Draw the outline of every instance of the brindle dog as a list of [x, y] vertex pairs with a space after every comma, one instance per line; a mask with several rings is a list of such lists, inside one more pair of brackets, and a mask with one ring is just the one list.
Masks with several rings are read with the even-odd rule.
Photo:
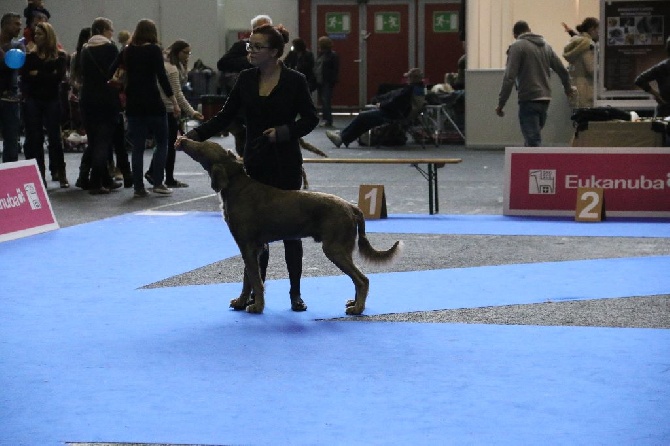
[[[235, 154], [210, 141], [200, 142], [182, 139], [178, 147], [200, 164], [210, 175], [212, 188], [218, 193], [222, 202], [223, 216], [240, 250], [246, 269], [241, 295], [231, 301], [230, 306], [236, 310], [245, 310], [250, 313], [262, 313], [264, 309], [264, 285], [261, 278], [259, 264], [259, 255], [264, 245], [273, 241], [311, 237], [322, 244], [323, 252], [338, 268], [352, 279], [355, 287], [355, 299], [346, 302], [346, 315], [360, 315], [364, 311], [370, 281], [354, 264], [352, 256], [358, 235], [358, 249], [363, 258], [371, 262], [384, 263], [391, 261], [400, 251], [402, 245], [398, 240], [388, 251], [377, 251], [371, 245], [365, 234], [365, 220], [359, 208], [338, 197], [330, 194], [300, 190], [296, 191], [286, 191], [265, 185], [249, 177], [244, 169], [242, 160]], [[252, 290], [255, 301], [247, 306]]]

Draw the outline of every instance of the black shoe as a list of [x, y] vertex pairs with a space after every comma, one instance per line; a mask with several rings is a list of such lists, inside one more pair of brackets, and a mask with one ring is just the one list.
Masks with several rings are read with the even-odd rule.
[[150, 173], [151, 172], [146, 172], [144, 176], [148, 183], [153, 186], [155, 184], [153, 179]]
[[89, 194], [94, 195], [105, 195], [110, 193], [110, 189], [109, 189], [105, 187], [102, 187], [98, 188], [94, 188], [89, 190]]
[[84, 190], [88, 190], [89, 188], [89, 182], [88, 178], [83, 177], [79, 177], [76, 181], [75, 186]]
[[307, 310], [307, 306], [299, 295], [294, 295], [296, 296], [290, 296], [291, 303], [291, 307], [292, 311], [301, 312], [301, 311], [305, 311]]
[[124, 183], [113, 181], [110, 182], [105, 184], [104, 186], [106, 189], [113, 190], [120, 188], [124, 185], [122, 184]]
[[165, 185], [170, 188], [186, 188], [190, 186], [186, 183], [176, 180], [172, 179], [174, 180], [167, 181], [166, 180]]

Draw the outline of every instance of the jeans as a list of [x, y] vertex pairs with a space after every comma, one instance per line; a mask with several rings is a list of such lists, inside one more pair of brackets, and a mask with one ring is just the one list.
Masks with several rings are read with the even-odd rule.
[[20, 102], [0, 101], [0, 125], [2, 133], [3, 143], [2, 162], [12, 162], [18, 160], [19, 148], [20, 126]]
[[[176, 150], [174, 147], [174, 143], [177, 138], [179, 130], [179, 122], [173, 113], [168, 113], [167, 117], [168, 131], [168, 141], [167, 154], [165, 166], [165, 179], [167, 183], [172, 183], [175, 181], [174, 176], [174, 170], [176, 159]], [[153, 160], [148, 170], [153, 171]]]
[[90, 161], [91, 174], [90, 179], [90, 188], [95, 189], [109, 185], [112, 181], [108, 169], [108, 162], [109, 156], [112, 151], [113, 138], [117, 127], [120, 116], [117, 112], [108, 114], [90, 114], [85, 117], [85, 125], [88, 141], [88, 145], [86, 152], [89, 157]]
[[526, 147], [536, 147], [541, 146], [542, 142], [541, 137], [541, 131], [546, 123], [549, 101], [524, 101], [519, 103], [519, 118], [522, 135], [523, 135]]
[[386, 113], [379, 109], [375, 109], [362, 112], [357, 116], [339, 133], [343, 144], [348, 145], [370, 129], [389, 122], [392, 120]]
[[151, 175], [156, 186], [161, 185], [164, 179], [164, 175], [167, 153], [168, 137], [167, 114], [152, 116], [128, 116], [128, 135], [132, 148], [132, 167], [133, 183], [135, 191], [144, 189], [143, 171], [143, 159], [145, 148], [146, 139], [150, 132], [155, 137], [156, 146], [152, 160], [152, 168]]
[[322, 110], [322, 118], [327, 124], [332, 125], [333, 121], [332, 112], [332, 103], [333, 89], [334, 85], [330, 84], [319, 84], [317, 90], [319, 100], [321, 104]]
[[41, 172], [45, 172], [44, 141], [44, 129], [46, 129], [48, 140], [48, 147], [50, 166], [51, 172], [57, 172], [65, 167], [60, 120], [61, 122], [61, 107], [58, 99], [47, 101], [38, 100], [33, 98], [26, 98], [24, 102], [24, 115], [25, 135], [24, 152], [26, 159], [36, 159]]

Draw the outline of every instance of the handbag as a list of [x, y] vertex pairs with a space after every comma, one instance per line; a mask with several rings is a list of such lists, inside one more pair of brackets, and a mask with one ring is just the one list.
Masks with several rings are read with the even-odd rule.
[[124, 91], [127, 84], [127, 75], [125, 67], [126, 59], [125, 47], [122, 53], [122, 61], [117, 68], [110, 79], [107, 82], [108, 85], [120, 91]]

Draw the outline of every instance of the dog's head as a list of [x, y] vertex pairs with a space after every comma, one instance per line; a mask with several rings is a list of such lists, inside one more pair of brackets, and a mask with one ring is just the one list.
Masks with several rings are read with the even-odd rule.
[[211, 187], [217, 192], [227, 189], [229, 182], [229, 178], [240, 172], [244, 173], [243, 161], [234, 153], [213, 142], [209, 141], [199, 142], [188, 139], [183, 139], [177, 149], [183, 151], [202, 166], [209, 173], [211, 180]]

